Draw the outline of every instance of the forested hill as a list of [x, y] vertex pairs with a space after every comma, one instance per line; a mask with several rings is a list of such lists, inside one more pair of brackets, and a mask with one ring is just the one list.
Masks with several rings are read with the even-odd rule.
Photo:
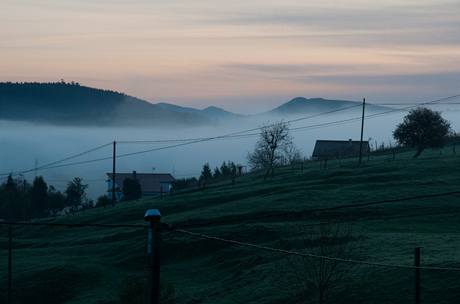
[[[204, 109], [185, 107], [163, 102], [155, 104], [119, 92], [88, 87], [73, 82], [69, 83], [62, 82], [48, 83], [24, 83], [0, 82], [0, 120], [9, 120], [62, 125], [110, 126], [119, 125], [147, 126], [188, 127], [239, 121], [253, 118], [257, 119], [275, 116], [278, 119], [284, 119], [291, 116], [325, 112], [333, 110], [339, 110], [351, 107], [360, 112], [361, 102], [315, 98], [307, 99], [303, 97], [297, 97], [268, 112], [254, 115], [242, 115], [229, 112], [217, 107], [211, 106]], [[366, 111], [373, 111], [380, 112], [388, 108], [368, 104]]]
[[0, 84], [0, 119], [9, 120], [71, 125], [163, 125], [178, 126], [207, 124], [211, 122], [209, 118], [204, 115], [192, 113], [174, 111], [125, 94], [113, 91], [97, 89], [83, 86], [73, 82], [69, 83], [62, 82], [54, 83], [17, 83], [5, 82]]

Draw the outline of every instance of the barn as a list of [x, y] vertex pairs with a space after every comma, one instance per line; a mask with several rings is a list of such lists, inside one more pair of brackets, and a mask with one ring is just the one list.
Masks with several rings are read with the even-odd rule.
[[[359, 156], [360, 150], [360, 141], [355, 141], [350, 139], [348, 140], [317, 140], [313, 151], [312, 158], [325, 160], [330, 159], [337, 159], [351, 157], [355, 157]], [[362, 143], [362, 154], [367, 155], [370, 151], [369, 142], [364, 140]]]

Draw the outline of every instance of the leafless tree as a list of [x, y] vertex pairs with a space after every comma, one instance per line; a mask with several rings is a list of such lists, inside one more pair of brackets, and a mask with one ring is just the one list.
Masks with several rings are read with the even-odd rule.
[[284, 154], [282, 157], [281, 164], [286, 165], [294, 165], [302, 162], [303, 161], [301, 152], [300, 151], [295, 145], [291, 143], [284, 148]]
[[[346, 263], [331, 259], [316, 257], [305, 257], [291, 262], [293, 270], [296, 298], [300, 300], [296, 303], [321, 304], [328, 303], [332, 290], [336, 290], [343, 286], [345, 274], [351, 270], [352, 264]], [[353, 250], [356, 249], [356, 244], [351, 232], [351, 227], [344, 228], [341, 226], [327, 223], [321, 225], [308, 236], [302, 239], [307, 252], [319, 256], [340, 258], [344, 259], [351, 258]]]
[[260, 169], [265, 171], [264, 178], [274, 175], [274, 167], [281, 164], [286, 157], [286, 152], [290, 150], [289, 147], [293, 146], [292, 139], [289, 133], [289, 127], [287, 123], [283, 122], [279, 122], [262, 127], [259, 139], [253, 152], [248, 154], [248, 160], [252, 170], [258, 170]]

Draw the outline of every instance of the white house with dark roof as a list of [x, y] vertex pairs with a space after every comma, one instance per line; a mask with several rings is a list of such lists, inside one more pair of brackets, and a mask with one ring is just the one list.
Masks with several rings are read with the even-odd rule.
[[[175, 179], [171, 174], [167, 173], [137, 173], [135, 170], [131, 173], [116, 173], [115, 178], [115, 188], [117, 200], [121, 200], [123, 197], [123, 184], [125, 179], [136, 179], [139, 183], [141, 187], [142, 192], [142, 196], [153, 196], [165, 194], [170, 193], [173, 183]], [[111, 198], [112, 192], [113, 173], [106, 173], [108, 178], [107, 183], [108, 187], [107, 194]]]

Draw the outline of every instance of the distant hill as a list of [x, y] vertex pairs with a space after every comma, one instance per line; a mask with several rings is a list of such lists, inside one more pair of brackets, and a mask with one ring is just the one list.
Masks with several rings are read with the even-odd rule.
[[[342, 100], [331, 100], [320, 98], [312, 98], [308, 99], [303, 97], [297, 97], [266, 113], [267, 114], [284, 115], [299, 114], [303, 114], [324, 112], [350, 107], [355, 105], [358, 107], [361, 103], [361, 102]], [[380, 110], [389, 109], [384, 107], [372, 105], [367, 105], [365, 110], [372, 111], [376, 111]]]
[[213, 121], [218, 122], [222, 120], [236, 119], [243, 118], [244, 115], [237, 114], [230, 112], [218, 107], [210, 106], [204, 109], [198, 109], [190, 107], [184, 107], [168, 103], [157, 103], [156, 105], [164, 109], [182, 113], [188, 113], [196, 115], [200, 115], [204, 117]]
[[[120, 125], [147, 126], [186, 127], [212, 125], [228, 121], [239, 121], [254, 118], [263, 118], [268, 115], [282, 118], [286, 116], [325, 112], [357, 105], [356, 111], [361, 102], [341, 100], [329, 100], [321, 98], [311, 98], [297, 97], [268, 112], [256, 115], [242, 115], [233, 113], [218, 107], [212, 106], [202, 109], [180, 106], [168, 103], [161, 103], [153, 104], [144, 100], [111, 90], [104, 90], [83, 86], [73, 82], [69, 83], [62, 82], [52, 83], [19, 83], [5, 82], [0, 84], [0, 120], [25, 121], [35, 123], [42, 123], [62, 125], [86, 125], [107, 126]], [[367, 105], [366, 111], [381, 111], [388, 108], [371, 105]]]
[[38, 122], [71, 125], [156, 125], [179, 126], [202, 125], [213, 123], [206, 115], [198, 115], [192, 112], [174, 110], [114, 91], [91, 88], [74, 83], [0, 83], [0, 119], [33, 122]]

